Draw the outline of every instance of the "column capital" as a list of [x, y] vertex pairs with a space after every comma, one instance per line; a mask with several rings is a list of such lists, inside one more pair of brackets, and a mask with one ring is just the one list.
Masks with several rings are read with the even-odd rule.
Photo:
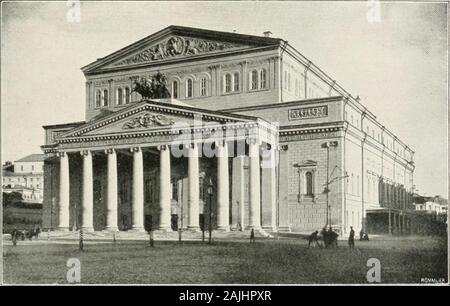
[[280, 151], [288, 151], [289, 147], [288, 145], [280, 145], [279, 148]]
[[156, 147], [158, 148], [157, 149], [160, 151], [170, 150], [169, 149], [169, 145], [160, 145]]
[[218, 140], [214, 141], [214, 143], [217, 147], [218, 146], [224, 147], [227, 143], [227, 141], [222, 139], [223, 140]]
[[85, 156], [91, 155], [91, 154], [90, 150], [82, 150], [81, 152], [80, 150], [80, 155]]
[[110, 149], [106, 149], [104, 150], [105, 154], [115, 154], [116, 152], [117, 151], [113, 148], [108, 148]]
[[130, 152], [135, 153], [141, 151], [141, 148], [139, 147], [131, 147], [130, 150]]
[[262, 142], [259, 138], [255, 137], [249, 137], [247, 138], [246, 139], [246, 143], [250, 145], [256, 145], [254, 144], [261, 145], [262, 143]]
[[67, 153], [65, 152], [58, 152], [56, 153], [58, 157], [66, 157], [67, 155]]

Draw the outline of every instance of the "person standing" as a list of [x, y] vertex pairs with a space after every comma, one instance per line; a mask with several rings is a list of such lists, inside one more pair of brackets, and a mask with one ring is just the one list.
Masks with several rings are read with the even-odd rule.
[[255, 236], [254, 229], [251, 229], [250, 238], [250, 243], [255, 243]]
[[311, 245], [311, 243], [314, 248], [317, 244], [318, 240], [318, 234], [319, 232], [317, 230], [313, 232], [308, 238], [308, 247], [309, 249]]
[[350, 226], [350, 231], [348, 243], [349, 243], [349, 247], [352, 249], [354, 249], [355, 244], [354, 241], [355, 232], [352, 226]]

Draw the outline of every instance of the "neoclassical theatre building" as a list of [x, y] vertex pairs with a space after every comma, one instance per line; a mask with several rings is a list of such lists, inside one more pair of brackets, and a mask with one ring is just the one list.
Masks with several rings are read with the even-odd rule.
[[[373, 231], [404, 231], [408, 229], [414, 166], [412, 150], [377, 120], [373, 113], [285, 40], [271, 37], [270, 32], [255, 36], [176, 26], [170, 26], [81, 68], [86, 80], [85, 121], [45, 126], [45, 143], [42, 148], [47, 157], [45, 161], [44, 227], [56, 230], [78, 229], [95, 230], [143, 231], [148, 229], [175, 230], [180, 228], [196, 230], [209, 224], [209, 215], [214, 229], [223, 230], [263, 229], [267, 231], [289, 231], [308, 232], [329, 225], [345, 234], [352, 225], [356, 231], [364, 227]], [[133, 91], [134, 80], [154, 76], [158, 71], [165, 76], [172, 99], [146, 100]]]

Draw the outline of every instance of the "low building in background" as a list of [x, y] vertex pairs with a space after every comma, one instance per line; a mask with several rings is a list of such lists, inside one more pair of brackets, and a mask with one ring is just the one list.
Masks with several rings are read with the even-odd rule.
[[2, 191], [7, 193], [16, 192], [22, 194], [23, 200], [24, 202], [33, 203], [42, 203], [43, 199], [44, 181], [43, 170], [45, 155], [43, 154], [32, 154], [13, 162], [15, 163], [8, 162], [3, 165], [2, 172]]

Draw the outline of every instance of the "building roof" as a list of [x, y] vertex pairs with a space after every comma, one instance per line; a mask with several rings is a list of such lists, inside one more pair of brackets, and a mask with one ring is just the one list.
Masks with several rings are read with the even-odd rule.
[[15, 161], [16, 162], [42, 162], [46, 159], [45, 154], [32, 154], [25, 157]]
[[227, 32], [182, 26], [171, 25], [163, 29], [129, 45], [95, 61], [81, 68], [82, 71], [86, 73], [107, 62], [116, 57], [135, 50], [145, 44], [149, 42], [169, 34], [176, 35], [184, 35], [194, 37], [203, 37], [217, 40], [247, 43], [257, 46], [276, 46], [285, 41], [279, 38], [243, 34]]

